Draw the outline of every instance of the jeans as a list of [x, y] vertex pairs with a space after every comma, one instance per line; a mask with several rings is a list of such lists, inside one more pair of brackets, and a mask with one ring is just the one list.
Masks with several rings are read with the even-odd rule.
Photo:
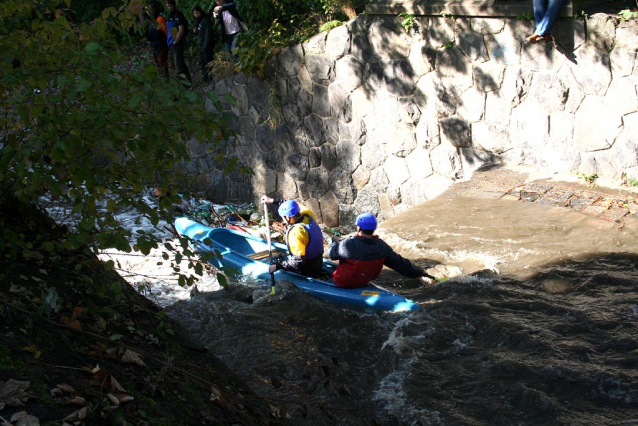
[[182, 39], [179, 43], [168, 46], [176, 68], [178, 78], [186, 78], [190, 83], [191, 77], [189, 71], [186, 64], [184, 60], [184, 51], [185, 43]]
[[214, 58], [214, 45], [213, 48], [206, 50], [200, 50], [200, 56], [199, 54], [200, 63], [202, 70], [202, 77], [204, 82], [209, 82], [211, 79], [211, 75], [210, 70], [207, 66]]
[[552, 24], [565, 0], [533, 0], [534, 15], [536, 24], [535, 35], [544, 36], [548, 34]]
[[[222, 40], [226, 51], [228, 56], [230, 56], [235, 49], [237, 48], [237, 44], [238, 38], [239, 33], [235, 33], [233, 34], [223, 34]], [[236, 58], [236, 54], [232, 56]]]

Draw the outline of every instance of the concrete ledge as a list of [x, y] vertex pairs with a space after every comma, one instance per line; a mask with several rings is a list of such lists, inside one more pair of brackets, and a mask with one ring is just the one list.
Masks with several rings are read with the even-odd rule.
[[[417, 0], [413, 1], [389, 0], [373, 0], [366, 6], [365, 13], [373, 15], [397, 15], [402, 12], [419, 16], [438, 16], [443, 12], [456, 16], [487, 17], [516, 17], [526, 13], [534, 14], [531, 0]], [[573, 9], [571, 1], [567, 0], [559, 13], [558, 17], [573, 17]]]

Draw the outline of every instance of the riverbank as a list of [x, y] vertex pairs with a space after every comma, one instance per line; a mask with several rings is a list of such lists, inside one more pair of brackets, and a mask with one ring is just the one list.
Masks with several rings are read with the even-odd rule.
[[523, 166], [513, 166], [491, 165], [477, 170], [469, 180], [452, 185], [442, 196], [452, 196], [478, 198], [508, 199], [572, 209], [605, 221], [617, 223], [620, 228], [630, 224], [635, 227], [638, 216], [638, 187], [620, 187], [609, 182], [593, 180], [590, 184], [579, 176], [548, 172]]

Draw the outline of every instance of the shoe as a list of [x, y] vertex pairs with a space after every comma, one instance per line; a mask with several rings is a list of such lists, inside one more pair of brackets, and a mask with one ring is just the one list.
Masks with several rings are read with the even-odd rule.
[[541, 36], [537, 39], [538, 41], [549, 42], [553, 41], [553, 37], [551, 34], [547, 34], [543, 36]]
[[542, 36], [536, 34], [530, 35], [532, 36], [527, 37], [527, 41], [531, 43], [532, 44], [536, 44], [541, 38], [542, 40]]

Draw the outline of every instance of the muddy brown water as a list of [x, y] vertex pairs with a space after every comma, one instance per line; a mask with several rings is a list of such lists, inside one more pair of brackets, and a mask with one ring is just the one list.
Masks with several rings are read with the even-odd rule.
[[190, 301], [181, 301], [168, 308], [170, 315], [178, 319], [273, 406], [273, 416], [288, 416], [294, 425], [615, 425], [638, 424], [638, 243], [636, 222], [628, 221], [624, 227], [570, 210], [514, 201], [466, 198], [440, 198], [415, 207], [383, 223], [379, 233], [402, 254], [425, 266], [457, 266], [465, 274], [435, 285], [404, 278], [391, 271], [383, 271], [379, 283], [420, 303], [421, 311], [397, 314], [360, 310], [318, 300], [283, 282], [278, 282], [276, 296], [268, 295], [269, 283], [233, 283], [230, 290], [194, 294]]

